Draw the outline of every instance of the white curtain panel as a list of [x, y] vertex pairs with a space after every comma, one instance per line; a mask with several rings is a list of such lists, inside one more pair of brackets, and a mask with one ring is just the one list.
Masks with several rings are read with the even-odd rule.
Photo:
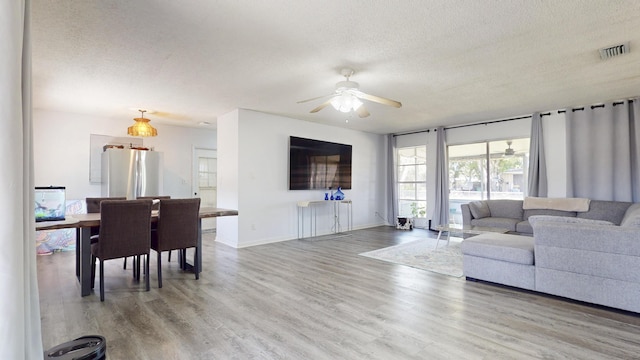
[[629, 105], [632, 118], [630, 120], [630, 141], [631, 173], [632, 195], [632, 202], [640, 202], [640, 98], [634, 98]]
[[528, 174], [528, 191], [527, 195], [533, 197], [547, 197], [547, 181], [546, 164], [543, 137], [543, 131], [541, 117], [539, 113], [534, 113], [532, 116], [530, 142], [530, 156]]
[[0, 3], [0, 165], [2, 172], [0, 179], [0, 197], [4, 203], [0, 210], [0, 301], [0, 352], [3, 359], [42, 359], [43, 355], [36, 267], [36, 248], [35, 239], [33, 161], [31, 102], [30, 0], [5, 0]]
[[387, 183], [388, 183], [389, 195], [387, 213], [387, 220], [390, 225], [395, 225], [398, 212], [398, 195], [396, 181], [397, 183], [396, 156], [396, 138], [392, 133], [387, 136], [387, 144], [388, 148], [387, 155], [387, 172], [388, 176]]
[[432, 221], [435, 225], [447, 225], [449, 222], [449, 199], [447, 149], [445, 137], [445, 131], [444, 127], [438, 127], [436, 131], [436, 147], [437, 145], [436, 152], [436, 196], [434, 206], [434, 215]]
[[638, 100], [633, 101], [625, 101], [621, 104], [606, 103], [603, 107], [588, 106], [581, 110], [566, 109], [567, 143], [567, 197], [583, 197], [600, 200], [631, 201], [638, 202], [639, 181], [638, 172], [638, 143], [640, 127], [638, 120]]

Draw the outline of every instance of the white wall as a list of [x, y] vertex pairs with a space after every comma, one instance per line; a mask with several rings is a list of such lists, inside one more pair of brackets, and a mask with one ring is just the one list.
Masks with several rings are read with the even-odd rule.
[[[218, 241], [240, 247], [298, 238], [297, 202], [307, 200], [323, 200], [325, 191], [318, 190], [300, 191], [288, 191], [288, 151], [289, 135], [353, 145], [352, 174], [352, 190], [343, 190], [347, 198], [353, 200], [354, 228], [362, 228], [384, 224], [384, 214], [386, 210], [386, 158], [386, 141], [384, 136], [355, 131], [247, 110], [240, 109], [218, 119], [218, 150], [219, 160], [218, 205], [223, 208], [236, 206], [239, 212], [237, 227], [237, 238], [233, 239], [235, 223], [231, 220], [220, 218], [218, 222]], [[330, 234], [333, 223], [331, 207], [323, 207], [318, 210], [317, 235]], [[238, 152], [237, 169], [225, 158], [234, 152]]]
[[239, 153], [239, 110], [235, 110], [217, 118], [217, 124], [218, 139], [217, 184], [217, 206], [221, 208], [234, 209], [239, 210], [239, 216], [221, 217], [217, 219], [216, 236], [216, 241], [224, 243], [234, 247], [238, 247], [239, 239], [239, 218], [244, 217], [244, 213], [239, 206], [239, 164], [240, 160]]
[[[34, 110], [33, 116], [34, 128], [34, 162], [35, 182], [37, 186], [59, 185], [67, 186], [67, 199], [81, 199], [101, 196], [101, 185], [89, 182], [89, 162], [90, 134], [126, 137], [126, 129], [133, 124], [134, 113], [131, 118], [118, 119], [69, 113]], [[144, 144], [164, 153], [164, 195], [169, 195], [175, 198], [192, 197], [192, 163], [193, 147], [217, 148], [216, 130], [168, 126], [154, 123], [151, 115], [152, 125], [158, 129], [158, 137], [143, 139]]]

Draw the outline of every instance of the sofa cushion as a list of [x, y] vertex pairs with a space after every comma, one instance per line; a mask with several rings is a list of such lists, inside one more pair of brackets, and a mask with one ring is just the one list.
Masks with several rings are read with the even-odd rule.
[[525, 221], [521, 221], [516, 224], [516, 232], [526, 234], [533, 234], [533, 229], [529, 221], [527, 220], [523, 220]]
[[527, 236], [493, 233], [485, 233], [465, 239], [461, 245], [462, 254], [521, 264], [530, 265], [534, 265], [534, 238]]
[[632, 204], [631, 202], [608, 201], [596, 200], [592, 200], [590, 203], [590, 208], [588, 212], [581, 212], [577, 214], [578, 218], [592, 219], [609, 221], [617, 225], [621, 223], [624, 216], [627, 210]]
[[488, 200], [486, 202], [489, 208], [492, 217], [517, 219], [522, 222], [523, 218], [523, 200]]
[[475, 219], [479, 219], [489, 217], [491, 216], [491, 213], [486, 201], [473, 201], [468, 204], [469, 205], [469, 209], [471, 213]]
[[626, 212], [624, 217], [620, 225], [624, 227], [633, 227], [640, 228], [640, 203], [637, 203], [630, 206]]
[[577, 213], [578, 212], [546, 209], [531, 209], [527, 210], [524, 210], [524, 214], [523, 218], [524, 220], [528, 220], [530, 216], [543, 215], [559, 216], [568, 217], [576, 217]]
[[538, 222], [544, 221], [558, 223], [584, 224], [598, 225], [611, 226], [616, 225], [609, 221], [604, 220], [584, 219], [585, 218], [571, 217], [554, 216], [546, 215], [537, 215], [529, 218], [529, 221], [534, 229]]
[[488, 217], [487, 218], [477, 219], [471, 219], [471, 225], [475, 226], [490, 227], [505, 229], [508, 231], [516, 231], [516, 224], [522, 220], [510, 218]]

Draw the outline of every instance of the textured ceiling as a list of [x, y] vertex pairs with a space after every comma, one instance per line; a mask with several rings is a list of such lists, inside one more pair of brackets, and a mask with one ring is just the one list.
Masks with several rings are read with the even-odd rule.
[[[398, 133], [444, 125], [462, 124], [626, 98], [640, 95], [640, 0], [442, 0], [438, 1], [342, 0], [196, 1], [178, 0], [32, 0], [33, 98], [35, 108], [120, 118], [138, 117], [137, 107], [157, 111], [149, 116], [153, 122], [190, 126], [203, 122], [215, 123], [217, 117], [238, 107], [321, 123], [377, 133]], [[364, 102], [372, 116], [360, 120], [357, 115], [340, 113], [329, 107], [313, 115], [308, 112], [324, 100], [299, 104], [295, 102], [332, 93], [343, 66], [356, 70], [351, 80], [359, 82], [361, 91], [403, 102], [400, 109]], [[598, 48], [629, 41], [632, 53], [604, 61], [599, 59]]]

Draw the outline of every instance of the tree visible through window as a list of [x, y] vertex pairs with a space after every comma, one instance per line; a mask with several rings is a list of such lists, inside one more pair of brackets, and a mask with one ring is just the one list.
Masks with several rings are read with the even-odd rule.
[[527, 186], [527, 174], [529, 154], [529, 137], [519, 139], [505, 140], [458, 145], [448, 146], [450, 223], [462, 223], [460, 207], [461, 204], [476, 200], [489, 199], [523, 199]]
[[407, 217], [426, 217], [426, 175], [427, 171], [426, 160], [426, 146], [422, 146], [406, 147], [397, 149], [397, 181], [398, 203], [398, 216]]

